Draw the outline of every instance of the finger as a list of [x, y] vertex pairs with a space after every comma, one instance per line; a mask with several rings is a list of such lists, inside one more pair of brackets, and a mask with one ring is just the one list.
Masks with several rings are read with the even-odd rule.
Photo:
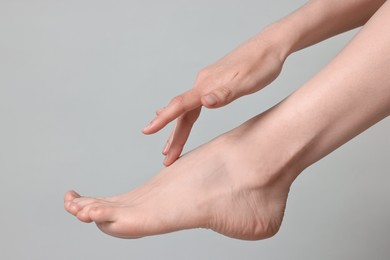
[[195, 122], [199, 116], [201, 111], [201, 107], [200, 107], [186, 113], [179, 118], [174, 132], [170, 143], [169, 144], [169, 148], [167, 152], [167, 155], [164, 161], [164, 165], [169, 166], [178, 159], [182, 152], [184, 146], [190, 134], [192, 128]]
[[143, 129], [143, 134], [151, 134], [155, 133], [160, 130], [167, 125], [167, 124], [186, 112], [194, 109], [197, 107], [201, 106], [200, 96], [198, 90], [192, 89], [172, 99], [166, 108], [159, 112], [157, 116], [153, 119], [151, 123]]
[[208, 108], [218, 108], [226, 105], [230, 103], [237, 98], [237, 94], [235, 90], [234, 84], [230, 84], [225, 86], [216, 88], [216, 89], [209, 93], [201, 97], [201, 104]]
[[156, 111], [155, 113], [157, 117], [165, 108], [161, 108], [157, 110]]
[[165, 146], [163, 150], [162, 154], [166, 156], [169, 150], [170, 146], [171, 143], [175, 132], [177, 125], [177, 121], [175, 125], [175, 126], [171, 133]]
[[168, 148], [166, 152], [167, 154], [172, 147], [172, 143], [174, 148], [179, 144], [183, 147], [187, 140], [193, 126], [199, 116], [201, 111], [201, 107], [199, 107], [195, 109], [191, 111], [190, 111], [179, 117], [176, 123], [175, 128], [168, 142]]

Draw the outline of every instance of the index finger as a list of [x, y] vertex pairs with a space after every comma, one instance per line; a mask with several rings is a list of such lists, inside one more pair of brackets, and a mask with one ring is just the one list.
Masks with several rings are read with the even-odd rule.
[[169, 102], [168, 106], [161, 111], [159, 111], [158, 115], [152, 120], [150, 124], [143, 129], [143, 134], [151, 134], [155, 133], [160, 130], [164, 127], [169, 123], [183, 114], [196, 108], [201, 106], [201, 98], [199, 93], [196, 89], [192, 89], [187, 91], [182, 94], [175, 97]]

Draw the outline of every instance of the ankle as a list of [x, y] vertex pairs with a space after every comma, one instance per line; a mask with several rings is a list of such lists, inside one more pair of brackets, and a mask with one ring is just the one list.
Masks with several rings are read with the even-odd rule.
[[298, 130], [293, 127], [289, 128], [290, 123], [286, 121], [286, 117], [277, 116], [278, 111], [271, 111], [271, 109], [255, 117], [233, 130], [223, 137], [225, 143], [227, 143], [237, 151], [237, 156], [243, 160], [248, 161], [247, 165], [255, 165], [257, 169], [257, 174], [261, 174], [263, 181], [268, 183], [277, 180], [285, 180], [290, 185], [300, 173], [308, 166], [305, 159], [310, 152], [310, 147], [312, 147], [316, 139], [306, 135], [302, 135]]

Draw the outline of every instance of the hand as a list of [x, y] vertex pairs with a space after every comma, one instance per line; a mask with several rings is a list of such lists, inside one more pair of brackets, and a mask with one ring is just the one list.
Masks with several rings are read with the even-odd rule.
[[284, 61], [287, 56], [283, 54], [278, 44], [268, 40], [269, 38], [260, 33], [215, 63], [201, 70], [197, 77], [193, 88], [173, 98], [166, 107], [157, 111], [156, 116], [148, 126], [143, 129], [143, 134], [153, 134], [160, 130], [173, 120], [177, 119], [176, 125], [173, 130], [162, 153], [166, 156], [164, 163], [167, 166], [173, 163], [180, 155], [187, 140], [193, 125], [199, 116], [203, 105], [208, 108], [218, 108], [226, 105], [238, 98], [255, 92], [263, 88], [274, 80], [279, 74], [282, 68]]

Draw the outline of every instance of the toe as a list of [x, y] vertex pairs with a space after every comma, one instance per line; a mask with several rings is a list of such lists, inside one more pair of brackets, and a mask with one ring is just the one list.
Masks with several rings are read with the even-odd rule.
[[96, 199], [88, 197], [79, 197], [81, 198], [77, 198], [73, 200], [73, 203], [77, 204], [78, 207], [83, 208], [86, 206], [90, 205], [94, 203], [98, 202]]
[[95, 221], [95, 220], [91, 218], [91, 212], [93, 212], [93, 209], [98, 208], [99, 208], [105, 205], [97, 201], [91, 201], [88, 205], [84, 205], [82, 209], [76, 214], [76, 216], [80, 221], [89, 223], [90, 222]]
[[69, 212], [70, 207], [72, 203], [71, 201], [64, 201], [64, 209]]
[[71, 201], [66, 201], [64, 204], [64, 208], [71, 214], [75, 216], [77, 215], [77, 214], [81, 209], [77, 204]]
[[89, 212], [84, 210], [80, 211], [76, 214], [76, 216], [79, 220], [83, 222], [88, 223], [92, 222], [91, 218], [89, 216]]
[[92, 203], [88, 205], [87, 205], [77, 212], [76, 216], [80, 221], [84, 222], [89, 223], [93, 221], [90, 216], [91, 209], [95, 208], [100, 206], [100, 204], [95, 202], [96, 203]]
[[91, 207], [90, 212], [90, 218], [97, 223], [109, 222], [113, 222], [116, 221], [116, 208], [110, 205], [98, 205], [100, 206]]
[[69, 191], [65, 194], [64, 199], [64, 201], [70, 201], [75, 199], [76, 198], [80, 198], [81, 196], [76, 192], [72, 190], [70, 191]]

